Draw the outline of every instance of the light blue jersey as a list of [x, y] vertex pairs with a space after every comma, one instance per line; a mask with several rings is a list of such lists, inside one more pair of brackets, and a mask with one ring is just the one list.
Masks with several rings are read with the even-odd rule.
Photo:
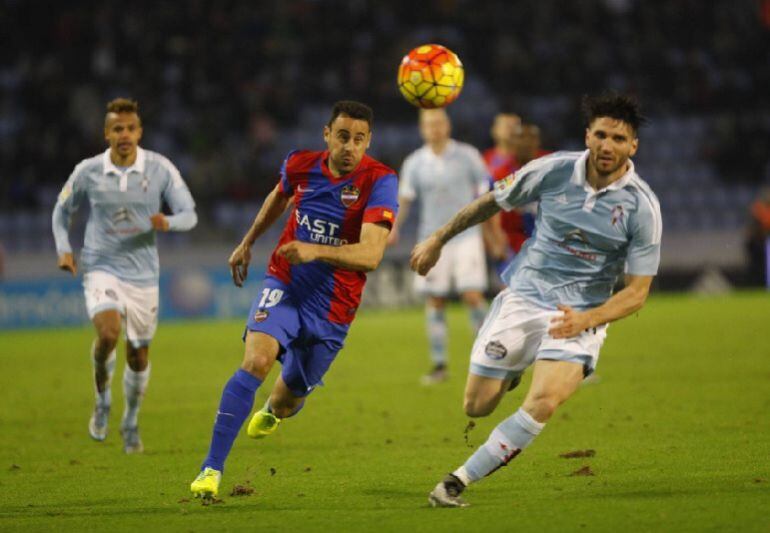
[[[442, 154], [437, 155], [426, 145], [407, 156], [400, 173], [399, 196], [411, 201], [420, 201], [420, 214], [418, 228], [418, 240], [423, 240], [447, 222], [458, 211], [478, 196], [489, 190], [490, 177], [482, 157], [476, 148], [468, 144], [450, 140]], [[464, 232], [459, 238], [480, 233], [476, 226]]]
[[662, 228], [662, 221], [658, 200], [647, 184], [635, 173], [633, 163], [629, 160], [629, 170], [619, 179], [600, 191], [595, 190], [586, 182], [586, 163], [589, 151], [581, 152], [558, 152], [532, 161], [514, 174], [495, 184], [494, 195], [499, 205], [506, 211], [533, 201], [539, 201], [535, 230], [515, 260], [502, 275], [512, 291], [529, 300], [549, 308], [562, 304], [581, 309], [599, 306], [609, 298], [619, 276], [625, 272], [634, 275], [656, 275], [659, 265]]
[[109, 150], [79, 163], [62, 189], [53, 212], [52, 225], [58, 254], [71, 253], [68, 232], [70, 218], [85, 198], [90, 204], [90, 214], [86, 227], [84, 246], [80, 256], [80, 267], [85, 272], [97, 270], [111, 273], [123, 281], [139, 286], [150, 286], [158, 284], [159, 264], [155, 234], [149, 217], [160, 212], [162, 199], [167, 202], [175, 215], [167, 217], [170, 230], [182, 231], [191, 229], [197, 222], [194, 201], [179, 172], [171, 162], [160, 154], [138, 148], [134, 165], [122, 170], [112, 163]]

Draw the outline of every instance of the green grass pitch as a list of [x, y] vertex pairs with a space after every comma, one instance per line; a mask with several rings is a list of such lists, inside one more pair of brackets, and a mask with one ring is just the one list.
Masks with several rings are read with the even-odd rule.
[[[222, 485], [222, 503], [204, 507], [189, 497], [188, 488], [206, 451], [222, 386], [240, 362], [242, 322], [161, 323], [152, 351], [152, 380], [139, 421], [147, 453], [140, 456], [123, 456], [117, 429], [122, 408], [122, 355], [116, 373], [110, 435], [103, 444], [90, 441], [86, 427], [93, 399], [87, 353], [92, 333], [88, 324], [76, 329], [0, 333], [0, 531], [66, 530], [71, 531], [230, 531], [234, 530], [315, 531], [770, 531], [770, 296], [758, 292], [724, 297], [654, 296], [639, 315], [612, 325], [598, 367], [599, 383], [584, 386], [555, 416], [535, 443], [505, 469], [469, 488], [467, 509], [431, 509], [426, 494], [445, 473], [462, 463], [472, 450], [465, 438], [461, 401], [472, 335], [464, 312], [455, 306], [450, 313], [452, 377], [449, 383], [431, 388], [419, 386], [418, 377], [428, 368], [422, 311], [362, 311], [338, 360], [299, 416], [284, 423], [276, 434], [262, 441], [249, 440], [243, 431], [235, 444]], [[495, 425], [519, 406], [529, 378], [490, 417], [480, 420], [466, 438], [475, 449]], [[563, 459], [559, 454], [579, 449], [595, 449], [593, 458]], [[235, 484], [255, 488], [250, 496], [230, 496]], [[262, 387], [255, 402], [261, 406], [270, 388]], [[594, 476], [569, 475], [587, 465]]]

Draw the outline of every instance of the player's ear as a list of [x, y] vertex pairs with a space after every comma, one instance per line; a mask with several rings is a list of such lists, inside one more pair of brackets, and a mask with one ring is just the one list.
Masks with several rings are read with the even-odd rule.
[[637, 153], [639, 141], [637, 136], [634, 136], [634, 137], [631, 142], [631, 149], [628, 156], [632, 157]]
[[324, 125], [323, 135], [324, 141], [328, 144], [330, 139], [331, 131], [331, 130], [327, 124], [325, 127]]
[[587, 148], [589, 147], [590, 129], [591, 128], [586, 128], [585, 133], [585, 144]]

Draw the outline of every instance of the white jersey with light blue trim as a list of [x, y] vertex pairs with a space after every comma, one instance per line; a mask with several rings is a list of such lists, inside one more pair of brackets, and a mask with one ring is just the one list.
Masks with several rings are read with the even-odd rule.
[[160, 212], [162, 199], [167, 202], [175, 215], [167, 217], [169, 229], [181, 231], [191, 229], [196, 223], [195, 204], [188, 188], [175, 166], [166, 157], [138, 147], [136, 161], [129, 168], [120, 169], [111, 162], [109, 150], [79, 163], [62, 189], [53, 213], [52, 225], [58, 254], [72, 253], [68, 235], [69, 220], [84, 199], [90, 203], [90, 213], [86, 227], [84, 245], [80, 255], [80, 267], [85, 272], [97, 270], [110, 273], [122, 280], [138, 286], [150, 286], [158, 283], [159, 265], [155, 234], [149, 217]]
[[[406, 159], [399, 174], [399, 196], [411, 201], [420, 201], [420, 214], [418, 228], [418, 240], [423, 240], [451, 219], [453, 215], [478, 196], [489, 190], [490, 177], [482, 156], [476, 148], [466, 143], [450, 140], [442, 154], [436, 155], [429, 146], [424, 146], [411, 153]], [[479, 233], [479, 228], [471, 228], [456, 238]]]
[[619, 276], [625, 272], [634, 275], [656, 275], [659, 265], [662, 228], [662, 221], [658, 200], [648, 185], [635, 172], [633, 162], [629, 161], [629, 169], [621, 178], [600, 191], [594, 190], [586, 181], [586, 162], [589, 154], [587, 150], [583, 152], [557, 152], [531, 162], [513, 174], [495, 184], [494, 195], [498, 204], [506, 211], [533, 201], [539, 201], [535, 230], [515, 260], [502, 275], [512, 291], [531, 301], [549, 308], [562, 304], [581, 309], [595, 307], [605, 302], [611, 295]]

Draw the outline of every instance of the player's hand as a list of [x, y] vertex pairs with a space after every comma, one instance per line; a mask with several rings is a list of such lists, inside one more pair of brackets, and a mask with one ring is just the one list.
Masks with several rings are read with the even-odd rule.
[[77, 266], [74, 258], [72, 253], [62, 253], [58, 258], [58, 268], [62, 270], [67, 271], [71, 273], [73, 277], [77, 275]]
[[577, 311], [568, 306], [558, 304], [557, 308], [564, 313], [552, 319], [550, 328], [548, 333], [555, 339], [576, 337], [586, 330], [593, 327], [591, 318], [589, 313]]
[[410, 266], [412, 270], [423, 276], [427, 274], [436, 264], [440, 257], [442, 246], [441, 242], [435, 236], [431, 236], [415, 246], [411, 253], [410, 262]]
[[235, 249], [232, 253], [228, 261], [230, 267], [233, 280], [236, 286], [241, 287], [246, 279], [248, 274], [248, 268], [251, 258], [250, 246], [242, 242]]
[[153, 229], [157, 231], [161, 231], [165, 232], [169, 230], [169, 225], [168, 221], [163, 213], [156, 213], [149, 218], [152, 224]]
[[295, 265], [306, 263], [316, 260], [315, 249], [314, 245], [297, 241], [295, 240], [285, 244], [278, 249], [278, 254], [284, 257], [290, 264]]

